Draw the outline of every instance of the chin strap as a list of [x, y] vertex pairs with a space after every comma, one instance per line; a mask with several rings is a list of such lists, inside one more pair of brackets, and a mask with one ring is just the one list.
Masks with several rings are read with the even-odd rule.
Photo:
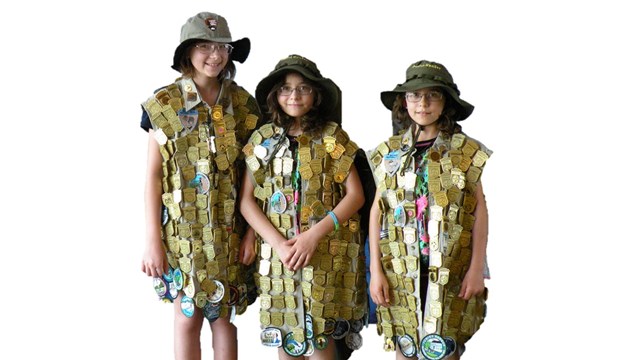
[[413, 151], [418, 138], [421, 131], [423, 131], [424, 127], [415, 123], [413, 123], [409, 131], [413, 131], [414, 124], [416, 128], [415, 133], [413, 133], [413, 137], [411, 145], [407, 153], [407, 156], [403, 165], [401, 169], [400, 174], [402, 176], [404, 176], [404, 172], [409, 163], [412, 151]]

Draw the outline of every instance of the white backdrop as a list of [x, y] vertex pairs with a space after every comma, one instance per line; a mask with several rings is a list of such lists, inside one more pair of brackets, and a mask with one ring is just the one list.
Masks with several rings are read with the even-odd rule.
[[[347, 1], [120, 1], [25, 1], [0, 4], [3, 129], [1, 190], [3, 194], [1, 251], [4, 267], [0, 351], [1, 359], [172, 359], [172, 306], [158, 303], [149, 279], [139, 271], [144, 239], [143, 194], [147, 136], [139, 127], [140, 103], [156, 89], [179, 75], [169, 68], [184, 20], [200, 11], [218, 12], [227, 18], [234, 38], [249, 37], [253, 43], [250, 58], [238, 67], [237, 82], [251, 92], [281, 58], [294, 53], [309, 57], [343, 89], [343, 127], [362, 148], [369, 149], [390, 134], [390, 114], [379, 101], [379, 93], [403, 82], [406, 66], [422, 58], [446, 64], [462, 92], [462, 97], [477, 107], [472, 116], [462, 123], [465, 131], [494, 150], [483, 177], [490, 215], [489, 257], [492, 273], [488, 317], [478, 334], [468, 344], [466, 359], [511, 358], [525, 359], [610, 358], [635, 351], [631, 336], [639, 319], [633, 291], [638, 271], [634, 263], [638, 248], [637, 170], [638, 92], [637, 15], [622, 1], [397, 1], [384, 3]], [[241, 359], [277, 355], [259, 344], [258, 309], [254, 306], [238, 320]], [[364, 332], [364, 346], [351, 359], [393, 359], [393, 354], [383, 353], [381, 340], [371, 326]], [[204, 358], [211, 358], [209, 329], [204, 329]]]

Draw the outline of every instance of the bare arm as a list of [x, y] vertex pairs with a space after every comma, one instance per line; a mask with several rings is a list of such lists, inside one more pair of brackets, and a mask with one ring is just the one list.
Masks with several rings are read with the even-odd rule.
[[[295, 237], [292, 250], [289, 254], [289, 258], [285, 259], [290, 268], [294, 270], [304, 267], [308, 264], [316, 249], [320, 239], [334, 230], [334, 220], [328, 215], [312, 226], [309, 230], [302, 233]], [[345, 185], [346, 194], [332, 211], [336, 215], [339, 225], [343, 223], [359, 210], [363, 205], [365, 200], [361, 182], [355, 166], [352, 164]]]
[[475, 220], [472, 230], [472, 255], [469, 269], [463, 280], [459, 296], [467, 300], [476, 295], [481, 294], [484, 290], [484, 277], [483, 273], [485, 264], [488, 233], [488, 212], [486, 202], [481, 183], [477, 183], [476, 194], [477, 204], [474, 212]]
[[390, 299], [388, 282], [383, 270], [381, 260], [381, 254], [379, 245], [380, 241], [380, 233], [381, 227], [379, 222], [380, 210], [377, 205], [380, 198], [380, 194], [377, 190], [371, 209], [369, 223], [369, 243], [370, 265], [371, 280], [370, 283], [370, 291], [372, 299], [377, 305], [390, 306]]
[[146, 177], [145, 198], [146, 236], [146, 242], [142, 262], [142, 271], [149, 276], [159, 277], [168, 271], [168, 266], [164, 246], [161, 239], [160, 233], [160, 229], [162, 182], [162, 160], [154, 134], [154, 130], [149, 130], [148, 151], [148, 157]]

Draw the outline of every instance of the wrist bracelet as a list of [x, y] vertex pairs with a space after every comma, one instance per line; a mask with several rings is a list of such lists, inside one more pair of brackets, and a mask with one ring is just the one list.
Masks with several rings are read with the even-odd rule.
[[337, 217], [333, 211], [327, 211], [327, 213], [332, 219], [334, 223], [334, 232], [337, 232], [339, 229], [339, 222], [337, 218]]

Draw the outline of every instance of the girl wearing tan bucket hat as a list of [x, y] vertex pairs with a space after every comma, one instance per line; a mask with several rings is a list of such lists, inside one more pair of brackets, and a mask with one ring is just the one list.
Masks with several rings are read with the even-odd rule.
[[260, 125], [260, 113], [255, 99], [245, 90], [234, 82], [235, 68], [234, 61], [243, 62], [248, 56], [251, 44], [247, 38], [233, 41], [225, 18], [217, 14], [204, 12], [189, 18], [182, 28], [180, 42], [175, 51], [172, 68], [183, 74], [175, 82], [158, 90], [143, 105], [142, 127], [149, 132], [147, 178], [145, 195], [147, 231], [145, 251], [142, 262], [142, 271], [153, 277], [154, 287], [161, 300], [174, 303], [174, 352], [176, 358], [201, 358], [200, 333], [204, 319], [208, 320], [212, 331], [215, 359], [237, 359], [237, 329], [231, 322], [236, 314], [242, 314], [255, 299], [255, 287], [252, 270], [240, 261], [238, 254], [242, 242], [254, 243], [252, 231], [245, 231], [247, 227], [238, 210], [239, 183], [244, 167], [244, 156], [240, 151], [253, 129]]
[[383, 334], [387, 351], [396, 350], [396, 359], [419, 357], [434, 360], [448, 357], [457, 360], [464, 349], [465, 342], [474, 334], [484, 319], [487, 292], [483, 281], [488, 274], [486, 266], [486, 252], [488, 220], [486, 203], [480, 179], [484, 165], [491, 153], [484, 145], [462, 133], [458, 122], [470, 116], [475, 107], [460, 98], [460, 92], [451, 75], [442, 64], [423, 60], [410, 65], [406, 73], [406, 82], [380, 94], [385, 107], [391, 111], [399, 132], [367, 154], [377, 182], [376, 204], [370, 213], [371, 296], [377, 307], [379, 333]]
[[336, 342], [343, 340], [350, 349], [358, 349], [363, 343], [359, 333], [365, 323], [367, 300], [363, 250], [358, 210], [365, 200], [354, 160], [358, 147], [334, 120], [339, 114], [340, 90], [334, 82], [322, 76], [315, 63], [299, 55], [292, 55], [279, 61], [274, 70], [258, 84], [255, 97], [271, 121], [252, 134], [243, 151], [246, 156], [247, 170], [242, 187], [241, 211], [257, 234], [259, 259], [257, 280], [259, 278], [261, 338], [263, 345], [279, 348], [280, 360], [303, 355], [311, 359], [336, 359]]

